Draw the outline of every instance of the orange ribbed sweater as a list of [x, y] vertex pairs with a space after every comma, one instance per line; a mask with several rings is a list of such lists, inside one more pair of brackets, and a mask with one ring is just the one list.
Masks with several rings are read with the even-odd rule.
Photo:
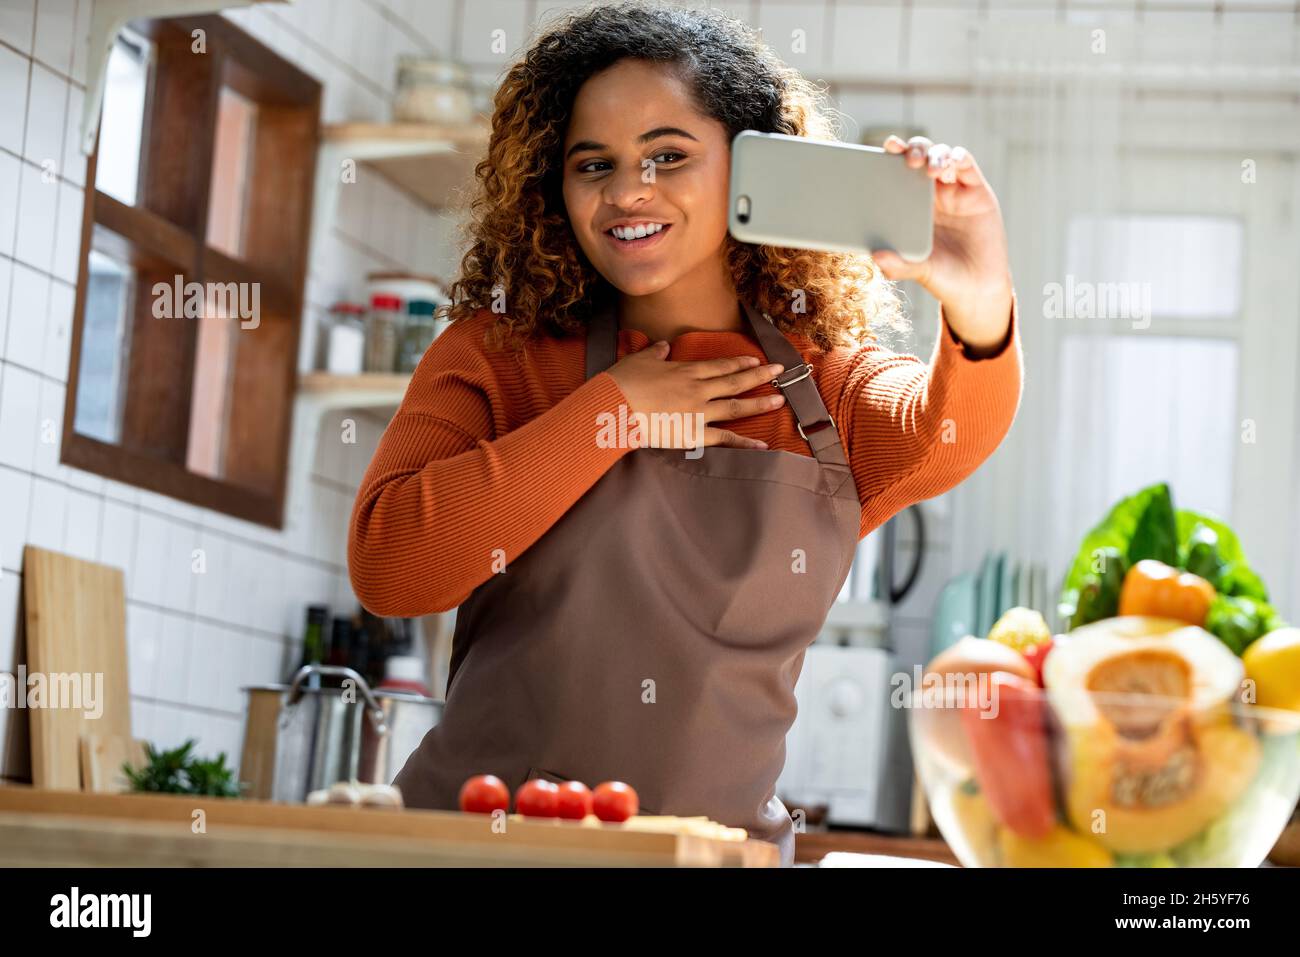
[[[360, 486], [349, 533], [349, 570], [355, 594], [368, 609], [379, 615], [412, 617], [456, 607], [480, 584], [531, 546], [629, 450], [598, 445], [599, 413], [616, 413], [626, 398], [607, 372], [585, 381], [585, 337], [543, 338], [530, 344], [525, 356], [486, 348], [483, 336], [497, 316], [484, 309], [472, 318], [453, 323], [427, 350]], [[823, 352], [803, 336], [787, 336], [813, 370], [817, 386], [841, 433], [862, 504], [862, 537], [909, 504], [943, 493], [967, 477], [999, 445], [1014, 417], [1023, 384], [1015, 300], [1008, 343], [993, 357], [973, 359], [944, 323], [930, 364], [874, 344]], [[673, 339], [670, 360], [692, 360], [764, 353], [748, 333], [695, 331]], [[769, 449], [811, 455], [788, 405], [723, 426], [768, 443]], [[619, 358], [650, 345], [648, 337], [635, 329], [619, 331]], [[745, 395], [776, 392], [768, 384]]]

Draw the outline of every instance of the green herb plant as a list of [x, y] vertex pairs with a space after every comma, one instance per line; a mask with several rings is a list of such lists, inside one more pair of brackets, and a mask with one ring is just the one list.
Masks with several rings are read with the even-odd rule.
[[221, 797], [240, 797], [240, 789], [233, 770], [225, 766], [226, 755], [222, 751], [215, 759], [205, 760], [193, 756], [191, 752], [196, 742], [192, 739], [172, 750], [159, 750], [149, 744], [145, 745], [147, 762], [138, 769], [124, 763], [122, 770], [130, 785], [132, 791], [141, 792], [185, 794]]

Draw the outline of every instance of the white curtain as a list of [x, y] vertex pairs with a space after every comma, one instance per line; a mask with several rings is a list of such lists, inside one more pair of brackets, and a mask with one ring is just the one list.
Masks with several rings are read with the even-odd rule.
[[[1005, 443], [974, 477], [953, 493], [953, 573], [975, 570], [988, 550], [1006, 550], [1014, 560], [1045, 562], [1053, 594], [1081, 537], [1120, 497], [1154, 481], [1169, 480], [1177, 505], [1218, 512], [1246, 533], [1246, 548], [1286, 613], [1296, 552], [1286, 532], [1293, 503], [1260, 503], [1297, 473], [1287, 452], [1296, 421], [1286, 370], [1294, 367], [1294, 334], [1296, 291], [1275, 278], [1294, 275], [1294, 227], [1285, 228], [1297, 189], [1294, 159], [1274, 130], [1298, 117], [1294, 102], [1277, 97], [1275, 67], [1258, 49], [1218, 34], [1214, 54], [1200, 59], [1182, 53], [1205, 43], [1206, 27], [1174, 36], [1143, 28], [1112, 31], [1111, 49], [1099, 54], [1090, 25], [1001, 23], [976, 32], [973, 148], [1002, 201], [1019, 301], [1027, 377], [1020, 414]], [[1093, 315], [1060, 318], [1046, 314], [1052, 284], [1131, 285], [1147, 315], [1117, 316], [1095, 303]], [[1247, 446], [1239, 434], [1244, 420], [1257, 414], [1270, 416], [1272, 445]], [[1237, 170], [1243, 156], [1256, 156], [1272, 180], [1260, 188], [1243, 185]], [[1251, 473], [1255, 461], [1270, 463], [1268, 480]], [[1229, 109], [1218, 101], [1225, 86], [1234, 98]]]
[[[1025, 389], [1019, 414], [1008, 438], [984, 466], [953, 494], [953, 572], [976, 570], [988, 550], [1005, 550], [1014, 561], [1044, 563], [1048, 570], [1048, 592], [1054, 597], [1065, 565], [1082, 533], [1078, 511], [1079, 489], [1105, 486], [1102, 445], [1063, 447], [1060, 422], [1063, 401], [1061, 357], [1064, 328], [1044, 317], [1044, 291], [1049, 283], [1064, 281], [1068, 224], [1075, 217], [1112, 210], [1123, 171], [1120, 119], [1128, 92], [1119, 80], [1073, 73], [1070, 45], [1078, 43], [1078, 32], [1034, 27], [1030, 34], [1004, 26], [979, 32], [973, 104], [978, 113], [973, 149], [998, 193], [1008, 231], [1025, 359]], [[1075, 435], [1096, 437], [1100, 431], [1085, 420]], [[1102, 381], [1100, 370], [1075, 369], [1073, 374]], [[1099, 408], [1085, 404], [1084, 415]]]

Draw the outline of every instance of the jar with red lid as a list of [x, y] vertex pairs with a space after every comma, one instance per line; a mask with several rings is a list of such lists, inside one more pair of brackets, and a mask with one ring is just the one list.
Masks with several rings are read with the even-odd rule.
[[392, 373], [397, 367], [399, 346], [403, 321], [402, 300], [394, 295], [376, 294], [371, 297], [370, 311], [367, 319], [365, 368], [367, 372]]

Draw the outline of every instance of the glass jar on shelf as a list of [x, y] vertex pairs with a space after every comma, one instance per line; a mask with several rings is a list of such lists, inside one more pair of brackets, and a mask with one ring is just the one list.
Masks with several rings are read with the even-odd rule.
[[398, 73], [392, 111], [394, 121], [400, 123], [440, 124], [454, 126], [465, 124], [471, 121], [474, 115], [474, 98], [468, 70], [461, 62], [441, 57], [415, 56], [402, 56], [398, 62]]
[[364, 367], [364, 345], [366, 333], [366, 307], [358, 303], [342, 301], [333, 304], [323, 316], [317, 328], [315, 368], [320, 371], [343, 375], [361, 373]]
[[390, 373], [397, 369], [400, 338], [403, 324], [402, 301], [396, 296], [377, 294], [372, 296], [366, 329], [365, 372]]
[[424, 353], [435, 337], [435, 321], [436, 303], [425, 300], [411, 300], [407, 306], [407, 314], [399, 356], [399, 370], [403, 372], [413, 372], [418, 365]]

